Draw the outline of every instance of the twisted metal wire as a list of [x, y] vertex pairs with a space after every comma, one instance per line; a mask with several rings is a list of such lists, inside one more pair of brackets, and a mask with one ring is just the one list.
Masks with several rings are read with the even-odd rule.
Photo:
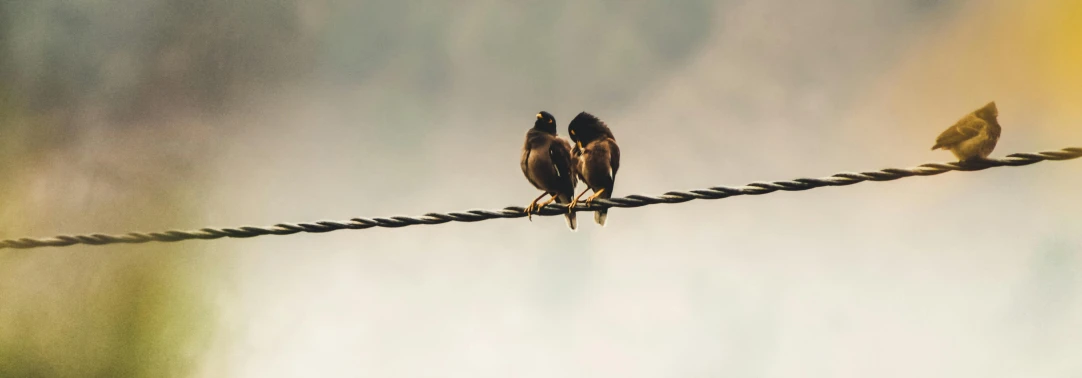
[[[470, 210], [462, 212], [430, 213], [418, 217], [396, 216], [385, 218], [354, 218], [348, 221], [322, 221], [294, 224], [283, 223], [268, 227], [208, 228], [187, 231], [175, 230], [147, 233], [134, 232], [123, 235], [90, 234], [86, 235], [62, 235], [44, 239], [27, 238], [0, 240], [0, 249], [8, 248], [23, 249], [43, 247], [63, 247], [77, 244], [100, 245], [125, 243], [132, 244], [152, 242], [174, 242], [193, 239], [246, 238], [268, 235], [289, 235], [299, 233], [322, 233], [346, 229], [361, 230], [375, 227], [396, 228], [417, 225], [432, 225], [450, 222], [477, 222], [493, 219], [526, 217], [523, 207], [510, 206], [500, 210]], [[1028, 165], [1048, 160], [1067, 160], [1082, 157], [1082, 147], [1070, 147], [1059, 150], [1034, 153], [1015, 153], [1001, 159], [993, 159], [967, 163], [928, 163], [910, 168], [892, 168], [857, 173], [844, 172], [821, 178], [800, 178], [788, 181], [754, 182], [741, 187], [729, 187], [721, 186], [685, 192], [671, 191], [658, 196], [632, 195], [620, 198], [596, 199], [589, 205], [576, 206], [576, 211], [591, 211], [609, 207], [632, 208], [656, 204], [674, 204], [700, 199], [720, 199], [744, 195], [760, 195], [781, 191], [799, 191], [830, 186], [846, 186], [868, 181], [890, 181], [913, 176], [930, 176], [952, 171], [977, 171], [995, 167]], [[548, 216], [561, 215], [567, 211], [567, 204], [554, 203], [543, 208], [534, 215]]]

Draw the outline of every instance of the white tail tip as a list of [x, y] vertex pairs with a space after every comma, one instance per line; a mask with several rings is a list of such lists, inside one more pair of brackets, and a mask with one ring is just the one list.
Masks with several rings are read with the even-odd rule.
[[599, 211], [595, 212], [594, 217], [595, 222], [603, 227], [605, 226], [607, 217], [607, 211], [603, 212], [602, 211]]
[[578, 231], [577, 230], [577, 219], [574, 213], [570, 214], [566, 214], [565, 217], [567, 225], [572, 232]]

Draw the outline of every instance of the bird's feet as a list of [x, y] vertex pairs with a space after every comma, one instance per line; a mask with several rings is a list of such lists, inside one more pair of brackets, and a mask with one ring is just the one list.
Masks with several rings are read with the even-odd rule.
[[540, 213], [541, 209], [555, 201], [558, 198], [554, 195], [547, 200], [547, 201], [542, 204], [538, 204], [535, 208], [535, 212]]
[[587, 188], [580, 192], [571, 202], [570, 200], [569, 208], [569, 212], [571, 211], [580, 200], [585, 193], [591, 189]]
[[532, 213], [533, 209], [537, 206], [537, 200], [534, 200], [529, 204], [525, 207], [524, 211], [527, 215], [529, 220], [532, 222]]
[[538, 205], [538, 201], [539, 201], [550, 193], [543, 193], [536, 198], [526, 207], [525, 207], [524, 211], [527, 215], [529, 220], [532, 222], [532, 214], [537, 212], [545, 205]]
[[989, 167], [990, 159], [978, 156], [977, 156], [964, 159], [960, 159], [957, 163], [961, 170], [966, 171], [979, 170]]
[[603, 187], [602, 189], [596, 192], [588, 198], [585, 200], [585, 204], [588, 208], [589, 207], [594, 199], [600, 196], [605, 190]]

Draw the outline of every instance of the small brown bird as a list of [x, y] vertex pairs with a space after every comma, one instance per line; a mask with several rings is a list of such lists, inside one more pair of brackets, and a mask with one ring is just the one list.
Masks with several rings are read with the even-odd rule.
[[[530, 203], [524, 210], [532, 221], [532, 214], [555, 200], [565, 203], [571, 203], [578, 180], [573, 171], [575, 164], [571, 152], [570, 144], [565, 140], [558, 137], [555, 119], [549, 112], [541, 111], [538, 115], [534, 125], [527, 133], [520, 164], [524, 174], [531, 184], [544, 192]], [[565, 216], [569, 228], [573, 231], [577, 229], [576, 214], [570, 210]], [[551, 195], [550, 199], [542, 205], [537, 203], [546, 195]]]
[[[620, 162], [620, 150], [611, 131], [606, 124], [596, 117], [586, 112], [580, 112], [570, 123], [568, 127], [571, 140], [576, 144], [572, 154], [578, 158], [576, 173], [589, 187], [577, 196], [568, 208], [573, 208], [580, 198], [589, 190], [593, 190], [593, 195], [586, 200], [587, 207], [596, 198], [608, 199], [612, 197], [615, 181], [615, 177], [618, 171]], [[604, 226], [607, 218], [608, 208], [596, 211], [594, 219], [597, 224]]]
[[935, 144], [930, 150], [943, 149], [948, 149], [962, 162], [984, 159], [994, 150], [1001, 133], [1001, 127], [997, 120], [998, 111], [994, 101], [992, 101], [962, 118], [938, 136]]

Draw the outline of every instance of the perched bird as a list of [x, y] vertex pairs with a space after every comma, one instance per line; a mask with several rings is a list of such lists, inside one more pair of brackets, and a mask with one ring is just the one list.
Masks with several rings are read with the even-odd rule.
[[994, 150], [1001, 133], [1001, 127], [997, 120], [998, 111], [994, 101], [992, 101], [962, 118], [938, 136], [935, 144], [930, 150], [943, 149], [948, 149], [962, 162], [984, 159]]
[[[537, 211], [556, 200], [565, 203], [572, 202], [577, 179], [573, 171], [575, 165], [572, 157], [570, 144], [565, 140], [558, 137], [557, 128], [554, 117], [549, 112], [541, 111], [537, 116], [534, 126], [527, 132], [520, 163], [522, 171], [531, 184], [544, 192], [530, 203], [524, 210], [532, 221], [532, 213]], [[574, 231], [577, 227], [576, 215], [570, 208], [565, 217], [569, 228]], [[547, 202], [539, 205], [538, 202], [546, 195], [552, 196]]]
[[[615, 179], [620, 163], [620, 151], [613, 134], [606, 124], [596, 117], [586, 112], [580, 112], [570, 123], [568, 127], [571, 140], [576, 144], [572, 155], [577, 157], [578, 164], [576, 172], [588, 187], [575, 197], [569, 208], [573, 208], [580, 198], [589, 190], [593, 190], [593, 195], [586, 200], [587, 207], [595, 198], [607, 199], [612, 197]], [[596, 210], [594, 219], [597, 224], [604, 226], [606, 221], [608, 209]]]

